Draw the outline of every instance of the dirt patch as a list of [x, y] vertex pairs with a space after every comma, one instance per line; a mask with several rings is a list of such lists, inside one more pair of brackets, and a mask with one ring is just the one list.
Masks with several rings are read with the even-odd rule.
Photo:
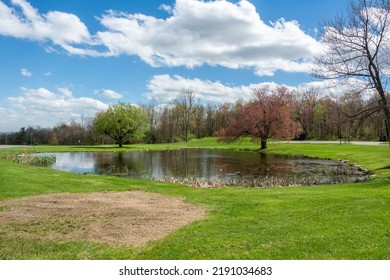
[[35, 196], [9, 201], [0, 201], [0, 235], [4, 234], [12, 236], [18, 235], [58, 241], [72, 241], [77, 240], [88, 241], [117, 245], [144, 246], [150, 241], [160, 239], [178, 228], [204, 218], [206, 214], [206, 208], [186, 203], [180, 198], [173, 198], [151, 193], [147, 193], [139, 191], [130, 191], [128, 192], [104, 192], [85, 194], [71, 194], [67, 193]]

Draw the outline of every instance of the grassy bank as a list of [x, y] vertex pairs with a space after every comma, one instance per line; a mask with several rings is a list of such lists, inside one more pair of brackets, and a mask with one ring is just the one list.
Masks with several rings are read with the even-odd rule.
[[[390, 149], [386, 146], [364, 146], [329, 144], [270, 144], [268, 152], [291, 154], [302, 154], [327, 158], [348, 160], [375, 172], [376, 176], [368, 182], [353, 184], [307, 187], [297, 187], [258, 189], [232, 188], [218, 189], [193, 189], [179, 185], [101, 176], [72, 174], [39, 167], [29, 166], [12, 163], [4, 159], [6, 154], [26, 151], [104, 151], [119, 150], [114, 147], [38, 147], [9, 150], [0, 150], [0, 201], [33, 195], [61, 192], [79, 193], [114, 190], [121, 191], [138, 189], [167, 195], [184, 197], [187, 202], [204, 205], [209, 208], [208, 218], [177, 230], [161, 241], [150, 243], [147, 247], [112, 246], [80, 241], [58, 242], [15, 235], [9, 232], [15, 228], [0, 225], [0, 259], [390, 259]], [[212, 138], [184, 143], [153, 145], [138, 145], [126, 147], [120, 150], [133, 149], [171, 149], [185, 147], [202, 147], [251, 150], [257, 149], [258, 145], [246, 141], [229, 145], [218, 143]]]

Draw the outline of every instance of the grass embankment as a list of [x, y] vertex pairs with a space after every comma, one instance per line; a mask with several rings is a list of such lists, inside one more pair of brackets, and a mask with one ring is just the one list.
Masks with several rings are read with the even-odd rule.
[[[180, 229], [160, 241], [151, 243], [147, 247], [112, 246], [80, 241], [68, 242], [57, 242], [38, 238], [29, 238], [24, 235], [13, 235], [9, 226], [0, 227], [0, 259], [390, 259], [390, 159], [388, 146], [365, 146], [326, 144], [270, 144], [268, 152], [294, 154], [302, 154], [327, 158], [348, 160], [375, 172], [376, 176], [367, 182], [354, 184], [258, 189], [232, 188], [218, 189], [193, 189], [179, 185], [101, 176], [72, 174], [39, 167], [20, 165], [6, 161], [3, 157], [10, 151], [0, 150], [0, 199], [4, 200], [32, 195], [59, 192], [91, 192], [112, 190], [121, 191], [138, 189], [167, 195], [184, 197], [187, 202], [205, 205], [209, 210], [208, 218]], [[158, 149], [188, 147], [202, 147], [255, 150], [258, 145], [245, 142], [228, 145], [217, 143], [213, 138], [170, 145], [142, 145], [127, 147], [129, 149]], [[110, 147], [33, 147], [34, 151], [72, 151], [119, 150]], [[22, 152], [22, 148], [14, 152]]]

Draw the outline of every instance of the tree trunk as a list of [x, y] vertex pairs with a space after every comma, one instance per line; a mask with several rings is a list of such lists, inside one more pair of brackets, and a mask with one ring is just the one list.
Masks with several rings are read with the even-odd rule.
[[388, 105], [389, 104], [386, 104], [384, 110], [385, 120], [386, 132], [387, 140], [389, 143], [389, 148], [390, 146], [390, 111]]
[[[389, 133], [390, 129], [390, 111], [389, 106], [384, 88], [383, 89], [382, 83], [380, 79], [375, 77], [376, 78], [373, 78], [375, 88], [377, 91], [380, 97], [380, 104], [381, 104], [385, 119], [386, 129], [388, 140], [390, 145]], [[379, 78], [379, 73], [376, 69], [378, 68], [373, 67], [376, 72], [375, 72], [378, 76]], [[370, 73], [373, 73], [373, 71], [370, 71]]]
[[123, 140], [121, 139], [119, 139], [118, 142], [119, 147], [122, 148], [123, 144]]
[[188, 142], [188, 127], [189, 125], [187, 121], [186, 121], [184, 129], [184, 138], [185, 142]]
[[267, 148], [267, 139], [261, 139], [261, 146], [260, 150], [268, 149]]

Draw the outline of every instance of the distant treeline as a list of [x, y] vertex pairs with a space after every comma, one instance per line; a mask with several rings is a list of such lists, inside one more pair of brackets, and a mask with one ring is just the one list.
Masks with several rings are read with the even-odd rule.
[[[305, 91], [293, 92], [294, 100], [291, 118], [299, 125], [299, 129], [294, 137], [296, 139], [333, 140], [342, 138], [348, 140], [378, 140], [381, 136], [388, 135], [382, 110], [378, 110], [376, 96], [368, 99], [357, 93], [347, 93], [337, 97], [325, 96], [317, 89], [310, 89]], [[238, 100], [235, 104], [223, 104], [219, 105], [203, 104], [195, 95], [192, 90], [183, 90], [178, 98], [168, 105], [160, 105], [155, 102], [151, 102], [140, 106], [148, 116], [150, 129], [145, 135], [142, 141], [146, 143], [167, 143], [214, 136], [223, 129], [227, 128], [231, 119], [237, 116], [237, 111], [247, 102]], [[21, 127], [18, 131], [10, 133], [0, 133], [0, 145], [82, 145], [113, 144], [113, 140], [107, 136], [96, 134], [94, 127], [94, 116], [89, 117], [58, 124], [53, 128], [31, 127]]]

